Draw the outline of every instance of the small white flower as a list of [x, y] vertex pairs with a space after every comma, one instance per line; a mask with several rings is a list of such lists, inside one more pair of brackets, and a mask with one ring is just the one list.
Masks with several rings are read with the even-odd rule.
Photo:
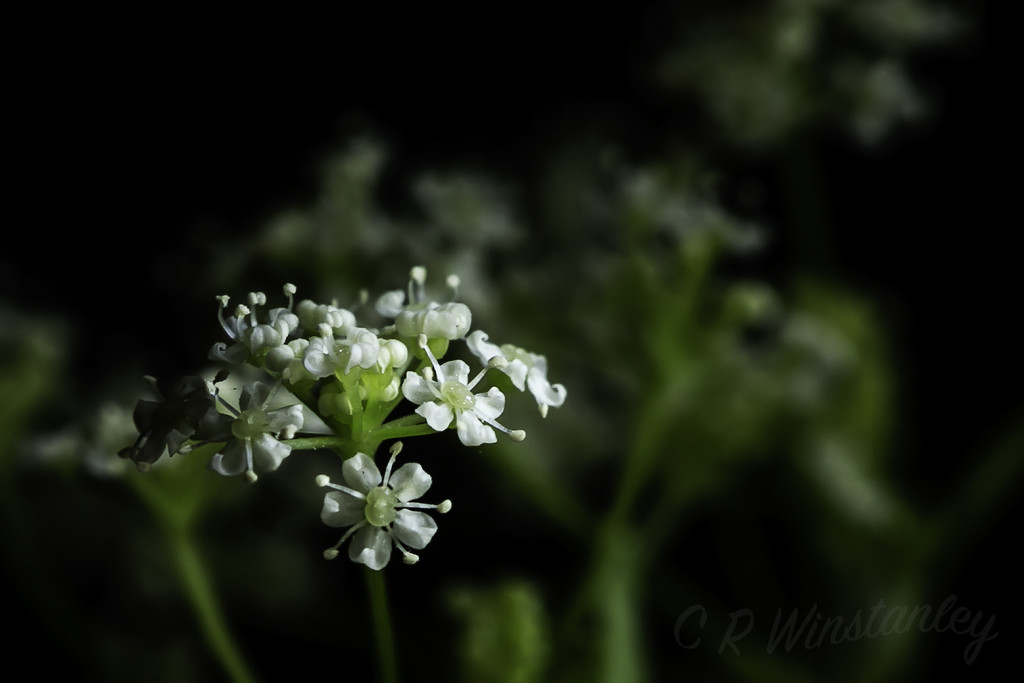
[[429, 338], [459, 339], [465, 336], [471, 326], [472, 316], [470, 309], [465, 304], [454, 302], [439, 304], [432, 302], [421, 307], [410, 307], [402, 311], [396, 316], [395, 323], [399, 335], [406, 337], [416, 337], [422, 333]]
[[240, 411], [231, 410], [237, 414], [231, 425], [231, 433], [235, 438], [228, 442], [223, 449], [212, 457], [209, 468], [223, 476], [233, 476], [243, 473], [250, 482], [256, 481], [255, 465], [266, 471], [274, 471], [290, 453], [292, 447], [279, 441], [276, 436], [291, 440], [297, 430], [302, 428], [304, 419], [301, 405], [293, 405], [271, 410], [267, 409], [273, 390], [264, 383], [252, 383], [243, 387], [239, 403]]
[[471, 391], [481, 380], [487, 369], [498, 366], [490, 364], [469, 382], [469, 366], [461, 360], [454, 360], [440, 365], [427, 345], [426, 335], [420, 334], [418, 343], [430, 360], [437, 379], [412, 372], [407, 373], [401, 389], [405, 397], [419, 406], [415, 412], [423, 417], [433, 430], [442, 431], [455, 422], [458, 435], [464, 445], [473, 446], [496, 442], [495, 428], [510, 435], [513, 440], [520, 441], [526, 436], [524, 430], [510, 430], [496, 421], [504, 408], [506, 398], [497, 387], [493, 387], [484, 394], [475, 394]]
[[318, 486], [336, 489], [325, 494], [321, 517], [323, 523], [333, 527], [350, 527], [335, 545], [324, 552], [325, 559], [334, 559], [338, 554], [338, 549], [350, 536], [349, 556], [352, 561], [364, 564], [374, 570], [380, 570], [389, 563], [393, 545], [398, 548], [406, 564], [415, 564], [420, 558], [406, 548], [423, 549], [436, 533], [437, 525], [433, 518], [417, 509], [432, 509], [444, 514], [451, 509], [451, 502], [446, 500], [437, 505], [415, 502], [431, 487], [432, 479], [418, 463], [406, 463], [392, 473], [393, 466], [402, 445], [400, 441], [394, 445], [383, 477], [371, 458], [360, 452], [343, 463], [342, 476], [345, 486], [333, 483], [325, 474], [316, 478]]
[[[451, 340], [460, 339], [470, 330], [472, 315], [469, 307], [462, 303], [451, 301], [442, 304], [426, 300], [425, 291], [426, 269], [420, 265], [411, 269], [408, 290], [408, 304], [403, 304], [407, 296], [400, 290], [392, 290], [380, 296], [375, 305], [377, 312], [386, 317], [394, 317], [397, 333], [403, 337], [418, 337], [421, 333], [432, 339], [441, 338]], [[451, 275], [445, 280], [454, 297], [457, 292], [459, 280], [457, 276]]]
[[297, 317], [303, 329], [311, 332], [318, 329], [323, 324], [330, 326], [334, 334], [339, 335], [344, 334], [351, 327], [355, 326], [355, 315], [347, 309], [340, 308], [333, 304], [317, 304], [310, 300], [302, 300], [296, 307]]
[[560, 407], [564, 402], [567, 393], [565, 387], [561, 384], [552, 385], [547, 378], [547, 359], [543, 356], [531, 353], [522, 348], [507, 344], [499, 346], [487, 341], [489, 335], [477, 329], [467, 337], [467, 345], [473, 353], [485, 363], [496, 357], [504, 358], [508, 363], [500, 369], [509, 376], [514, 386], [521, 391], [528, 388], [536, 400], [542, 416], [546, 416], [549, 407]]
[[234, 343], [230, 345], [220, 342], [214, 345], [208, 354], [211, 359], [235, 364], [242, 362], [251, 354], [255, 354], [284, 345], [290, 336], [299, 326], [299, 319], [292, 311], [292, 296], [295, 290], [294, 285], [286, 284], [283, 289], [289, 300], [289, 306], [285, 308], [274, 308], [267, 313], [268, 323], [258, 323], [256, 311], [257, 307], [266, 304], [266, 295], [261, 292], [251, 292], [248, 297], [249, 305], [240, 304], [236, 307], [234, 317], [224, 318], [224, 309], [229, 301], [228, 295], [217, 296], [220, 305], [218, 312], [218, 318], [224, 331]]
[[320, 323], [320, 335], [310, 339], [304, 353], [303, 366], [313, 377], [321, 378], [332, 374], [343, 365], [345, 374], [349, 373], [355, 365], [367, 370], [377, 364], [381, 346], [379, 338], [371, 330], [355, 327], [348, 328], [345, 340], [335, 340], [333, 327], [326, 323]]

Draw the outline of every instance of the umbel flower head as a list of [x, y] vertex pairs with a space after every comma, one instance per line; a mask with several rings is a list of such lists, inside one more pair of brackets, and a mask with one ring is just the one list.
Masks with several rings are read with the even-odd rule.
[[436, 505], [414, 502], [429, 489], [433, 480], [418, 463], [406, 463], [392, 473], [396, 458], [401, 449], [401, 442], [396, 442], [390, 451], [391, 455], [383, 477], [371, 458], [363, 453], [358, 453], [344, 462], [342, 468], [344, 486], [331, 482], [327, 475], [319, 475], [316, 479], [318, 486], [335, 489], [325, 494], [321, 517], [323, 523], [333, 527], [350, 527], [335, 545], [323, 552], [326, 559], [334, 559], [339, 553], [338, 548], [351, 537], [349, 556], [352, 561], [364, 564], [373, 570], [380, 570], [389, 562], [393, 546], [398, 548], [406, 564], [415, 564], [420, 558], [406, 548], [423, 549], [436, 533], [437, 525], [433, 518], [418, 509], [432, 509], [444, 514], [451, 509], [451, 502], [446, 500]]

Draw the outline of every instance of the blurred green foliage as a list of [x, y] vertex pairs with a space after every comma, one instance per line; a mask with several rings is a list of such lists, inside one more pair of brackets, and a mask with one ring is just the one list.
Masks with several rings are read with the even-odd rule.
[[[527, 429], [528, 440], [456, 454], [442, 435], [422, 456], [441, 491], [455, 502], [428, 559], [414, 568], [387, 567], [401, 671], [408, 680], [638, 682], [681, 678], [720, 681], [905, 681], [930, 654], [922, 633], [860, 639], [831, 647], [769, 652], [772, 615], [783, 608], [851, 616], [885, 599], [887, 605], [937, 604], [964, 543], [1016, 482], [1024, 456], [1018, 432], [1009, 434], [938, 510], [907, 493], [894, 463], [901, 377], [893, 361], [888, 325], [875, 302], [851, 287], [790, 263], [780, 277], [757, 266], [772, 231], [739, 217], [719, 198], [716, 144], [768, 149], [835, 121], [876, 142], [901, 118], [920, 111], [899, 60], [922, 41], [952, 35], [958, 22], [928, 2], [777, 1], [690, 17], [654, 75], [668, 91], [697, 99], [718, 138], [671, 145], [641, 158], [613, 139], [580, 135], [551, 150], [535, 187], [516, 187], [480, 172], [426, 171], [411, 181], [398, 208], [380, 200], [390, 154], [380, 138], [355, 136], [325, 162], [317, 200], [284, 210], [258, 232], [196, 271], [209, 294], [297, 282], [300, 292], [354, 306], [363, 287], [373, 295], [403, 284], [411, 265], [461, 277], [460, 297], [474, 310], [474, 326], [548, 356], [551, 381], [566, 384], [569, 400], [546, 418], [511, 406], [506, 422]], [[339, 466], [327, 453], [303, 453], [251, 489], [205, 472], [203, 452], [182, 455], [145, 475], [125, 470], [113, 454], [130, 440], [131, 377], [103, 403], [81, 400], [65, 426], [38, 422], [62, 376], [67, 343], [47, 323], [4, 312], [0, 377], [0, 457], [8, 566], [22, 600], [69, 658], [42, 666], [68, 666], [89, 680], [233, 680], [372, 674], [374, 668], [363, 585], [350, 565], [319, 561], [331, 533], [319, 527], [314, 475]], [[717, 647], [738, 605], [759, 617], [736, 656]], [[194, 332], [197, 360], [209, 345], [212, 326], [177, 320]], [[676, 621], [691, 604], [705, 607], [709, 625]], [[214, 320], [213, 297], [195, 320]], [[705, 644], [694, 651], [680, 647], [698, 636]]]

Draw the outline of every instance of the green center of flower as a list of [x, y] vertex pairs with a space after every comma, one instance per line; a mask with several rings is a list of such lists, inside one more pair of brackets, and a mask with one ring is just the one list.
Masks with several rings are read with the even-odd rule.
[[398, 502], [397, 495], [390, 489], [382, 485], [369, 491], [366, 496], [365, 516], [367, 521], [373, 526], [382, 527], [388, 525], [396, 519], [396, 513], [395, 506]]
[[469, 410], [475, 405], [475, 398], [472, 392], [466, 385], [456, 381], [447, 381], [441, 384], [440, 390], [442, 398], [453, 408], [459, 410]]
[[265, 413], [259, 409], [250, 409], [242, 412], [237, 419], [234, 420], [231, 427], [232, 433], [236, 438], [243, 439], [256, 437], [261, 434], [268, 431], [268, 425]]

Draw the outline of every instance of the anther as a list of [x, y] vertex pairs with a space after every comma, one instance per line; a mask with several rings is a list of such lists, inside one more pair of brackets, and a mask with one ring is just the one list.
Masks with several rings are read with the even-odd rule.
[[452, 503], [448, 498], [436, 506], [437, 512], [444, 514], [450, 511], [452, 507]]
[[327, 487], [330, 483], [330, 479], [328, 475], [324, 474], [316, 475], [315, 482], [318, 487]]
[[513, 441], [520, 442], [524, 440], [526, 436], [525, 430], [517, 429], [509, 432], [509, 436]]
[[339, 554], [338, 548], [329, 548], [323, 551], [323, 555], [324, 559], [328, 560], [332, 560], [336, 558]]
[[408, 291], [410, 305], [420, 303], [424, 297], [424, 285], [426, 277], [426, 269], [422, 266], [415, 266], [410, 271], [410, 279]]

